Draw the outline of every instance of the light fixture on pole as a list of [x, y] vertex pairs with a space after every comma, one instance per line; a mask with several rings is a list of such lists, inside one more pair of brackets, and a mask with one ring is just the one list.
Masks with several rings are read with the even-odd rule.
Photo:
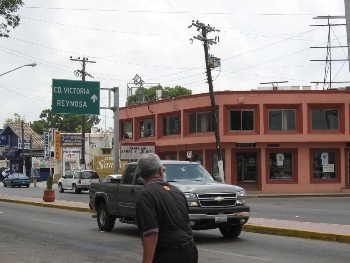
[[0, 76], [4, 75], [11, 72], [23, 67], [29, 66], [34, 67], [38, 64], [34, 63], [31, 63], [33, 64], [29, 64], [23, 65], [21, 66], [16, 68], [4, 73], [0, 74]]

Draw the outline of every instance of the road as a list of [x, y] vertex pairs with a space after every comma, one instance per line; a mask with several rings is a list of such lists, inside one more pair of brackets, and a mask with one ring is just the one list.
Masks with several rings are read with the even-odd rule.
[[[350, 201], [350, 196], [336, 197], [325, 196], [323, 197], [283, 197], [265, 198], [247, 197], [247, 203], [251, 208], [251, 217], [260, 218], [267, 218], [285, 220], [334, 224], [340, 224], [349, 225], [350, 211], [349, 207]], [[1, 182], [0, 185], [0, 189], [1, 193], [10, 195], [30, 197], [42, 197], [43, 193], [43, 186], [39, 187], [21, 188], [13, 188], [3, 187]], [[64, 193], [60, 193], [56, 190], [55, 193], [56, 200], [62, 200], [87, 203], [89, 202], [89, 196], [87, 190], [79, 194], [73, 194], [72, 191], [65, 191]], [[52, 189], [58, 189], [57, 188], [57, 184], [55, 184]]]
[[[141, 241], [137, 228], [132, 225], [117, 223], [115, 228], [111, 233], [99, 232], [95, 219], [91, 219], [91, 213], [85, 213], [9, 203], [0, 202], [0, 257], [2, 263], [29, 262], [33, 263], [40, 262], [87, 262], [126, 262], [130, 263], [141, 262], [142, 252]], [[199, 250], [199, 262], [204, 263], [236, 262], [247, 263], [260, 262], [293, 263], [297, 262], [302, 263], [342, 263], [347, 262], [350, 257], [349, 245], [339, 243], [257, 234], [243, 232], [238, 239], [226, 239], [222, 237], [218, 230], [194, 231], [194, 238]]]

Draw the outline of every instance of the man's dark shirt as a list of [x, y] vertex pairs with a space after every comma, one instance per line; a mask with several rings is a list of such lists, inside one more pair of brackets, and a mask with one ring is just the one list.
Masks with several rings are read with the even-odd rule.
[[185, 195], [176, 187], [164, 182], [164, 178], [157, 178], [152, 180], [145, 185], [144, 189], [139, 192], [136, 204], [136, 222], [143, 236], [153, 233], [158, 233], [158, 238], [157, 249], [168, 247], [173, 247], [181, 243], [189, 242], [192, 238], [192, 231], [189, 225], [189, 220], [187, 203]]

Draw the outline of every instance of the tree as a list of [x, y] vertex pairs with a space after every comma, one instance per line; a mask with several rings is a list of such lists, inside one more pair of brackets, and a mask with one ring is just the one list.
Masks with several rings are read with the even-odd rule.
[[36, 120], [38, 121], [33, 121], [33, 122], [30, 126], [32, 130], [36, 132], [38, 134], [43, 134], [45, 130], [44, 126], [45, 128], [45, 126], [43, 121], [41, 120]]
[[[53, 128], [57, 128], [60, 132], [74, 133], [81, 132], [82, 116], [75, 114], [53, 114], [51, 109], [46, 109], [41, 112], [40, 116], [42, 123], [44, 127], [44, 131], [49, 131]], [[100, 119], [95, 115], [86, 115], [86, 123], [85, 128], [87, 132], [90, 132], [92, 127], [100, 122]]]
[[0, 25], [0, 37], [9, 37], [10, 27], [14, 28], [18, 26], [20, 21], [20, 17], [19, 16], [14, 14], [18, 10], [20, 6], [23, 6], [23, 1], [21, 0], [1, 0], [0, 3], [0, 17], [6, 22], [1, 22]]
[[4, 120], [6, 121], [3, 123], [3, 127], [5, 127], [12, 123], [21, 123], [22, 119], [25, 123], [25, 117], [22, 117], [17, 113], [12, 114], [14, 115], [14, 118], [9, 118]]
[[129, 97], [126, 102], [126, 106], [135, 105], [137, 104], [137, 96], [142, 93], [145, 97], [145, 101], [148, 102], [155, 101], [156, 99], [156, 91], [161, 89], [162, 90], [168, 90], [169, 92], [169, 96], [171, 97], [175, 97], [187, 95], [191, 95], [192, 91], [186, 88], [177, 85], [173, 88], [169, 87], [162, 88], [164, 87], [160, 86], [153, 86], [149, 88], [140, 87], [136, 90], [134, 95], [129, 96]]

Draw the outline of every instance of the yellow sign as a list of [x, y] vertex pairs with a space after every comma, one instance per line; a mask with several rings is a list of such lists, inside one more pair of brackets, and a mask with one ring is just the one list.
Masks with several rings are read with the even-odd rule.
[[55, 160], [59, 160], [61, 159], [60, 155], [61, 157], [61, 147], [60, 140], [61, 140], [60, 136], [60, 132], [56, 130], [54, 131], [55, 145]]
[[114, 174], [114, 157], [112, 156], [95, 156], [94, 159], [94, 169], [98, 174], [101, 177], [103, 177], [107, 175]]

